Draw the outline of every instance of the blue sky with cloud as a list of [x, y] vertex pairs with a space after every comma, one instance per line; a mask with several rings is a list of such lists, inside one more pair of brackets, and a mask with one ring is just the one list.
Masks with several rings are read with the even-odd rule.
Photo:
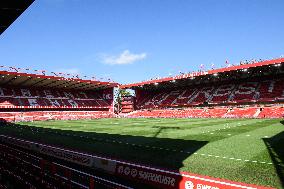
[[142, 60], [146, 58], [147, 56], [147, 54], [145, 53], [136, 54], [132, 53], [128, 50], [124, 50], [123, 52], [117, 55], [104, 54], [100, 55], [99, 60], [100, 62], [111, 65], [116, 65], [131, 64]]
[[204, 64], [205, 68], [210, 68], [212, 62], [216, 67], [225, 66], [226, 59], [231, 63], [236, 63], [241, 60], [257, 58], [274, 58], [284, 54], [283, 20], [284, 16], [284, 0], [202, 0], [198, 1], [188, 0], [83, 0], [36, 0], [27, 11], [22, 14], [0, 37], [0, 65], [13, 66], [84, 75], [99, 78], [103, 77], [110, 78], [121, 83], [129, 83], [148, 79], [152, 77], [160, 77], [199, 69], [200, 64]]

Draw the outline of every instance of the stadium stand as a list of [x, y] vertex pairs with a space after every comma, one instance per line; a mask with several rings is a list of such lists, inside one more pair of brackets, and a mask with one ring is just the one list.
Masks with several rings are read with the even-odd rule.
[[81, 91], [65, 91], [44, 89], [44, 90], [33, 89], [23, 88], [6, 88], [0, 87], [0, 106], [8, 106], [12, 107], [23, 106], [28, 108], [31, 107], [66, 107], [70, 108], [87, 107], [108, 107], [112, 105], [110, 100], [103, 99], [102, 94], [99, 92], [93, 93]]
[[283, 106], [265, 107], [262, 108], [258, 107], [251, 107], [225, 107], [203, 108], [195, 108], [173, 109], [156, 109], [148, 110], [150, 109], [138, 110], [128, 114], [127, 117], [137, 118], [138, 117], [149, 117], [154, 118], [158, 117], [171, 118], [283, 118], [284, 110]]
[[233, 108], [228, 110], [228, 112], [222, 117], [231, 118], [253, 118], [258, 117], [254, 115], [256, 114], [259, 108], [255, 107], [241, 107], [239, 108]]
[[[135, 86], [136, 97], [122, 97], [121, 108], [122, 113], [132, 116], [155, 117], [159, 116], [168, 117], [205, 117], [244, 118], [282, 117], [284, 113], [282, 108], [284, 100], [284, 84], [283, 66], [274, 67], [264, 75], [260, 75], [257, 70], [258, 75], [247, 75], [242, 72], [232, 73], [217, 77], [209, 74], [189, 78], [172, 80], [162, 83], [155, 83], [140, 86]], [[114, 117], [113, 104], [113, 90], [117, 83], [65, 78], [60, 77], [22, 73], [15, 72], [1, 71], [0, 90], [0, 119], [8, 121], [25, 121], [59, 119], [67, 120], [70, 119], [92, 119], [110, 117]], [[266, 69], [261, 66], [252, 69]], [[277, 68], [279, 73], [275, 75], [275, 70], [272, 70]]]
[[140, 109], [146, 108], [163, 107], [168, 106], [166, 107], [183, 106], [181, 105], [188, 106], [200, 105], [206, 102], [209, 104], [216, 104], [233, 102], [239, 104], [247, 102], [264, 102], [269, 101], [274, 102], [279, 100], [283, 98], [284, 83], [284, 79], [280, 79], [278, 80], [267, 80], [263, 82], [245, 82], [237, 84], [229, 84], [216, 86], [206, 87], [197, 86], [183, 89], [185, 90], [157, 91], [153, 94], [145, 93], [142, 98], [138, 99], [137, 107]]
[[[93, 86], [92, 90], [72, 90], [72, 82], [65, 82], [66, 85], [71, 85], [69, 90], [64, 90], [65, 87], [61, 88], [48, 88], [30, 87], [12, 86], [2, 85], [0, 80], [0, 119], [8, 121], [25, 121], [59, 119], [67, 120], [68, 119], [93, 119], [113, 116], [113, 86], [104, 85], [103, 89], [98, 90], [96, 85]], [[1, 75], [9, 77], [10, 73], [6, 73]], [[58, 80], [54, 80], [53, 83], [59, 82]], [[29, 78], [29, 82], [34, 79]], [[84, 81], [82, 81], [83, 85], [84, 87]]]
[[261, 109], [263, 110], [259, 113], [258, 118], [279, 118], [283, 117], [284, 111], [284, 107], [282, 106], [273, 106], [271, 107], [265, 107]]
[[122, 96], [121, 108], [121, 112], [124, 113], [128, 113], [133, 111], [135, 107], [135, 98], [132, 96], [124, 96], [123, 98]]
[[0, 144], [1, 153], [0, 154], [0, 161], [2, 162], [0, 165], [0, 183], [2, 183], [0, 187], [5, 188], [19, 188], [28, 189], [39, 188], [43, 189], [60, 188], [66, 189], [75, 188], [81, 189], [88, 188], [92, 189], [95, 188], [130, 188], [112, 181], [104, 179], [100, 177], [89, 174], [78, 169], [73, 168], [36, 156], [25, 150], [3, 144]]
[[199, 72], [186, 74], [168, 78], [164, 78], [119, 86], [124, 89], [134, 89], [136, 94], [134, 112], [129, 113], [125, 116], [134, 117], [212, 117], [235, 118], [281, 118], [284, 114], [283, 108], [284, 100], [284, 70], [283, 66], [284, 58], [265, 61], [219, 69], [206, 72]]
[[28, 121], [32, 121], [59, 120], [68, 120], [89, 119], [108, 118], [116, 116], [111, 112], [107, 111], [29, 111], [27, 112], [0, 112], [0, 119], [10, 122]]

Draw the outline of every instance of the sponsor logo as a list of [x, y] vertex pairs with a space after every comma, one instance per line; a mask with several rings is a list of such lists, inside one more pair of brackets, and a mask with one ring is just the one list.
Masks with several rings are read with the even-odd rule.
[[194, 185], [193, 182], [189, 181], [186, 181], [185, 184], [185, 189], [194, 189]]
[[147, 170], [139, 170], [135, 168], [131, 168], [127, 166], [120, 165], [119, 167], [118, 165], [117, 172], [118, 174], [124, 176], [131, 177], [134, 179], [141, 180], [145, 182], [150, 182], [169, 186], [174, 187], [176, 183], [176, 179], [173, 177], [161, 174], [153, 171], [154, 172], [151, 172]]
[[218, 189], [220, 188], [208, 185], [202, 184], [197, 184], [197, 187], [195, 188], [200, 189]]
[[48, 147], [44, 147], [43, 146], [39, 147], [38, 151], [45, 154], [62, 159], [66, 160], [83, 165], [89, 166], [91, 162], [91, 159], [87, 157], [78, 154], [72, 153], [70, 153], [66, 151], [54, 149]]

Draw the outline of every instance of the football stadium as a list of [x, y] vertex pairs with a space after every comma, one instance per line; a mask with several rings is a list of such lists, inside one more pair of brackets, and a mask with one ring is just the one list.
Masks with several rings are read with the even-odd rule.
[[[284, 57], [243, 61], [234, 65], [227, 65], [220, 68], [204, 69], [127, 84], [123, 84], [109, 80], [86, 79], [59, 74], [48, 74], [44, 71], [5, 66], [0, 66], [0, 180], [0, 189], [15, 188], [91, 188], [160, 188], [205, 189], [238, 188], [253, 189], [284, 188]], [[34, 2], [33, 0], [15, 1], [4, 0], [0, 4], [0, 34], [5, 35], [5, 31]]]

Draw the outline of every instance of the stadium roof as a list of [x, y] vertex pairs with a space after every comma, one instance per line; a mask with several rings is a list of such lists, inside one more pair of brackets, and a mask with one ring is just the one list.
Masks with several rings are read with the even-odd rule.
[[0, 36], [19, 16], [35, 1], [33, 0], [1, 0], [0, 3]]
[[276, 64], [284, 63], [284, 58], [280, 58], [278, 59], [268, 60], [246, 64], [239, 65], [222, 68], [209, 70], [205, 71], [193, 72], [185, 74], [176, 75], [176, 76], [162, 78], [145, 81], [136, 83], [121, 85], [120, 88], [125, 89], [133, 89], [146, 85], [150, 85], [162, 83], [169, 83], [173, 81], [177, 81], [187, 79], [194, 78], [198, 78], [203, 76], [219, 74], [220, 73], [224, 73], [233, 72], [239, 70], [244, 70], [258, 68]]
[[118, 86], [118, 83], [112, 82], [105, 82], [93, 80], [85, 80], [77, 78], [68, 78], [57, 76], [52, 76], [36, 74], [25, 73], [15, 72], [4, 71], [0, 71], [0, 84], [1, 86], [5, 85], [10, 86], [24, 87], [31, 88], [29, 87], [44, 88], [58, 88], [70, 90], [91, 90], [109, 88], [113, 87]]

